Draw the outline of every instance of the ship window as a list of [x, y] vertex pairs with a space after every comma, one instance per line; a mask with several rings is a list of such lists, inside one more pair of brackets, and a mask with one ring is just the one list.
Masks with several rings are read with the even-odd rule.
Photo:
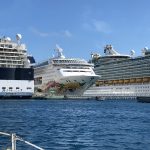
[[16, 89], [19, 89], [19, 87], [16, 87]]
[[35, 83], [35, 85], [40, 84], [42, 84], [42, 77], [38, 77], [34, 79]]
[[8, 45], [5, 45], [6, 48], [8, 48]]
[[9, 45], [9, 48], [12, 48], [12, 45]]
[[27, 89], [33, 89], [31, 87], [27, 87]]
[[7, 87], [2, 87], [3, 90], [7, 89], [5, 88]]
[[9, 89], [14, 89], [11, 87], [9, 87]]

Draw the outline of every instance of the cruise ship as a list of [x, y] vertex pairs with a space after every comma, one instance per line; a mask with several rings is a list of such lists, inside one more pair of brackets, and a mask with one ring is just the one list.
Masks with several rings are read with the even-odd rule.
[[21, 38], [22, 38], [21, 34], [17, 34], [16, 37], [16, 41], [11, 40], [11, 39], [12, 38], [3, 36], [5, 37], [0, 38], [0, 98], [28, 98], [32, 96], [34, 92], [34, 71], [32, 67], [32, 66], [35, 62], [33, 57], [27, 55], [27, 50], [25, 44], [22, 44], [21, 42]]
[[66, 58], [63, 54], [63, 49], [58, 45], [56, 45], [56, 50], [55, 48], [56, 55], [51, 58], [47, 59], [47, 60], [37, 64], [34, 67], [34, 73], [35, 89], [35, 93], [40, 93], [50, 95], [48, 96], [55, 95], [61, 95], [68, 96], [66, 95], [78, 96], [82, 95], [84, 91], [85, 90], [95, 83], [95, 81], [100, 77], [94, 73], [93, 69], [93, 65], [89, 63], [83, 59], [71, 58]]
[[150, 95], [150, 50], [146, 46], [142, 51], [142, 55], [137, 57], [135, 57], [134, 53], [136, 52], [133, 50], [130, 51], [130, 55], [123, 55], [119, 53], [110, 45], [106, 45], [104, 49], [105, 56], [102, 56], [98, 54], [92, 54], [92, 61], [94, 64], [94, 70], [96, 74], [101, 76], [102, 77], [98, 80], [96, 82], [93, 86], [86, 91], [84, 92], [84, 96], [100, 98], [133, 98], [145, 96], [149, 97]]

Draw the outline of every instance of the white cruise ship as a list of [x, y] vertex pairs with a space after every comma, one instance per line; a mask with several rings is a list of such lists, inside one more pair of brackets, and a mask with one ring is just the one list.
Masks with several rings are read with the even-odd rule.
[[56, 56], [36, 65], [35, 64], [34, 71], [35, 91], [38, 92], [45, 93], [51, 95], [51, 94], [60, 95], [74, 95], [78, 96], [83, 94], [83, 91], [91, 86], [100, 77], [94, 73], [93, 69], [93, 65], [82, 59], [72, 58], [65, 58], [65, 57], [62, 52], [64, 50], [57, 45], [55, 51], [57, 52], [57, 56]]
[[27, 55], [27, 50], [25, 44], [20, 44], [21, 36], [22, 35], [18, 34], [16, 36], [16, 42], [12, 41], [9, 37], [4, 37], [0, 38], [0, 97], [3, 98], [27, 98], [31, 97], [34, 92], [34, 71], [32, 67], [32, 63], [35, 63], [33, 57]]
[[134, 50], [131, 50], [131, 54], [129, 55], [122, 55], [117, 52], [111, 45], [107, 45], [104, 49], [105, 56], [101, 56], [97, 54], [93, 54], [92, 61], [95, 65], [94, 66], [94, 72], [102, 77], [91, 87], [86, 91], [84, 92], [84, 96], [100, 98], [133, 98], [145, 96], [148, 97], [150, 96], [150, 49], [146, 48], [145, 47], [142, 51], [142, 56], [136, 57], [134, 57]]

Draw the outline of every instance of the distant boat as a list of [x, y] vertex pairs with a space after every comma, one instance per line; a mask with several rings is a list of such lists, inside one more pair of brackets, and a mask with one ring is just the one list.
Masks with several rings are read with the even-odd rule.
[[145, 96], [139, 96], [141, 97], [137, 97], [137, 101], [139, 102], [146, 103], [150, 103], [150, 97], [145, 97], [147, 96], [143, 97]]

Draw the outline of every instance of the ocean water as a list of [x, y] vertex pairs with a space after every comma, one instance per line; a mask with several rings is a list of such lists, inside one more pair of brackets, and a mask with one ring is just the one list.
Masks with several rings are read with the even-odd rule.
[[[134, 100], [110, 100], [106, 101], [84, 100], [37, 100], [0, 100], [0, 131], [11, 133], [15, 133], [21, 137], [25, 140], [29, 141], [41, 147], [46, 150], [150, 150], [150, 104], [146, 103], [139, 103]], [[0, 136], [0, 150], [6, 149], [6, 147], [10, 147], [10, 139], [4, 136]], [[17, 150], [36, 150], [30, 146], [26, 146], [23, 142], [17, 141]]]

